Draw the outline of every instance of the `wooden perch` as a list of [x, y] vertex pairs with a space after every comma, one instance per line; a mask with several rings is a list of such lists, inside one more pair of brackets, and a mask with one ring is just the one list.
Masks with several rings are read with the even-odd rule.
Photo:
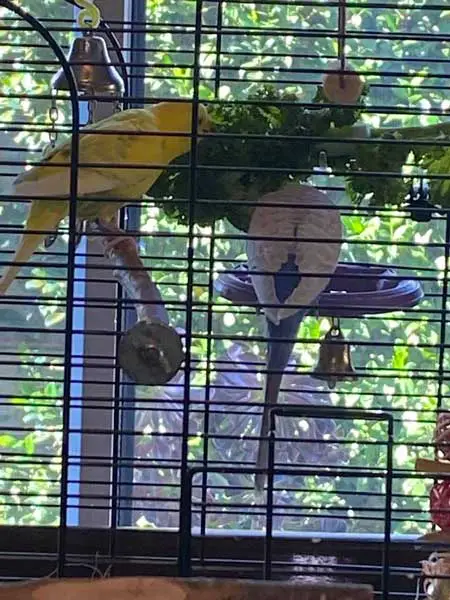
[[128, 297], [133, 300], [138, 322], [130, 329], [122, 334], [118, 346], [118, 360], [121, 367], [132, 380], [139, 384], [152, 385], [161, 385], [170, 381], [179, 369], [184, 357], [181, 339], [177, 332], [169, 324], [169, 318], [159, 291], [151, 279], [140, 258], [135, 240], [113, 224], [102, 221], [88, 223], [88, 232], [98, 234], [107, 260], [115, 267], [114, 276], [123, 287]]
[[196, 579], [183, 579], [159, 577], [118, 577], [106, 579], [80, 579], [44, 580], [33, 582], [0, 586], [0, 600], [77, 600], [102, 600], [106, 598], [110, 600], [278, 600], [282, 598], [286, 600], [373, 600], [373, 587], [366, 585], [358, 585], [329, 583], [325, 584], [275, 582], [240, 580]]
[[420, 543], [443, 544], [450, 544], [450, 532], [438, 531], [433, 531], [425, 534], [421, 536], [417, 539]]
[[423, 472], [431, 473], [450, 474], [450, 462], [446, 461], [427, 459], [421, 458], [417, 458], [415, 464], [415, 470]]

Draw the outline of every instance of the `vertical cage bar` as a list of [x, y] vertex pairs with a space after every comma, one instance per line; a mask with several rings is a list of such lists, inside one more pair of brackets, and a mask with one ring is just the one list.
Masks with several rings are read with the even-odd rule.
[[[203, 417], [204, 421], [203, 465], [206, 467], [208, 463], [210, 408], [211, 363], [213, 319], [214, 276], [215, 231], [216, 224], [214, 222], [212, 229], [209, 249], [208, 274], [208, 297], [207, 320], [206, 363], [205, 392], [205, 408]], [[214, 96], [217, 101], [219, 94], [221, 71], [220, 67], [221, 61], [222, 33], [222, 23], [223, 17], [222, 0], [219, 0], [217, 5], [216, 26], [215, 72], [214, 89]], [[200, 560], [204, 562], [205, 556], [205, 549], [204, 538], [206, 534], [206, 525], [207, 518], [206, 509], [208, 476], [206, 470], [202, 476], [201, 514], [200, 529], [201, 538], [200, 553]]]
[[77, 89], [71, 68], [65, 59], [64, 55], [60, 49], [61, 55], [60, 59], [68, 82], [72, 106], [72, 129], [69, 206], [69, 227], [66, 302], [64, 359], [63, 407], [61, 461], [61, 508], [58, 534], [59, 538], [58, 559], [58, 576], [63, 577], [65, 568], [66, 552], [68, 481], [70, 457], [69, 451], [70, 433], [71, 390], [72, 376], [72, 350], [73, 328], [76, 242], [78, 165], [79, 161], [79, 109], [77, 99]]
[[[121, 485], [123, 470], [129, 468], [123, 465], [121, 448], [122, 442], [122, 429], [129, 430], [129, 425], [127, 421], [128, 409], [124, 404], [126, 400], [126, 395], [122, 396], [122, 375], [117, 356], [119, 336], [124, 327], [126, 316], [122, 303], [124, 293], [121, 285], [116, 285], [118, 305], [116, 309], [116, 324], [115, 357], [113, 395], [112, 453], [111, 490], [111, 513], [109, 541], [109, 554], [112, 564], [109, 574], [113, 575], [115, 566], [114, 561], [116, 555], [117, 539], [117, 529], [121, 524], [122, 508], [123, 504], [133, 494], [125, 495], [122, 491]], [[130, 85], [132, 81], [133, 67], [131, 63], [130, 70], [131, 79], [129, 81], [124, 54], [117, 52], [117, 56], [121, 67], [122, 77], [125, 72], [124, 89], [125, 98], [130, 94]], [[123, 0], [123, 21], [128, 22], [131, 11], [130, 3], [135, 4], [130, 0]], [[124, 46], [133, 45], [133, 33], [128, 34], [124, 32], [122, 38]], [[119, 211], [119, 227], [124, 228], [126, 208]], [[129, 102], [125, 101], [124, 106], [125, 110], [129, 108]], [[133, 387], [131, 393], [135, 392]]]
[[383, 561], [382, 590], [383, 600], [388, 600], [389, 596], [390, 570], [391, 531], [392, 529], [392, 505], [393, 483], [393, 454], [394, 432], [394, 421], [391, 414], [387, 421], [388, 433], [386, 455], [385, 506], [384, 529], [383, 552]]
[[178, 576], [183, 577], [190, 577], [192, 569], [192, 502], [193, 480], [197, 470], [187, 468], [185, 477], [184, 486], [181, 487], [180, 496], [180, 502], [182, 509], [180, 513], [179, 541], [178, 570]]
[[[200, 75], [200, 55], [202, 35], [202, 24], [203, 0], [196, 0], [195, 19], [194, 52], [193, 77], [193, 89], [192, 100], [193, 104], [192, 119], [192, 133], [189, 172], [188, 236], [187, 265], [186, 316], [184, 386], [184, 400], [182, 426], [180, 475], [181, 490], [188, 485], [188, 446], [189, 434], [190, 400], [191, 354], [192, 332], [193, 289], [194, 281], [194, 243], [195, 211], [197, 172], [197, 151], [198, 137], [197, 133]], [[183, 519], [182, 513], [186, 510], [190, 511], [190, 507], [183, 502], [184, 496], [180, 495], [180, 524]], [[182, 559], [182, 544], [179, 543], [179, 559], [181, 565]]]
[[222, 40], [223, 10], [223, 0], [218, 0], [217, 7], [216, 34], [215, 66], [214, 87], [214, 94], [216, 99], [220, 98], [219, 97], [221, 78]]
[[46, 40], [62, 68], [67, 81], [72, 114], [71, 141], [70, 147], [71, 153], [69, 192], [69, 238], [67, 263], [66, 320], [64, 350], [64, 370], [63, 393], [61, 462], [60, 509], [58, 533], [58, 561], [57, 570], [59, 578], [64, 575], [66, 555], [69, 468], [70, 457], [69, 453], [71, 396], [73, 318], [74, 302], [74, 286], [76, 242], [76, 223], [79, 150], [79, 131], [80, 119], [76, 84], [72, 70], [63, 52], [50, 32], [36, 19], [20, 7], [7, 0], [0, 0], [0, 5], [15, 14], [26, 22]]
[[447, 320], [446, 322], [449, 279], [450, 244], [450, 212], [446, 211], [445, 224], [445, 237], [444, 258], [445, 258], [443, 279], [442, 284], [442, 295], [440, 321], [439, 335], [440, 347], [439, 345], [438, 368], [437, 412], [442, 408], [443, 402], [443, 388], [445, 367], [444, 369], [446, 336]]
[[[209, 455], [209, 440], [210, 408], [211, 362], [213, 322], [214, 273], [215, 249], [215, 223], [212, 227], [209, 249], [208, 272], [208, 298], [207, 321], [206, 360], [205, 391], [205, 405], [203, 417], [203, 429], [204, 433], [203, 454], [202, 458], [203, 466], [207, 467]], [[208, 476], [206, 470], [202, 476], [201, 509], [201, 515], [200, 530], [202, 539], [200, 552], [202, 562], [204, 559], [204, 537], [206, 534], [206, 522], [207, 518], [206, 511]]]
[[[445, 214], [445, 232], [444, 237], [445, 241], [444, 252], [444, 272], [442, 284], [442, 294], [440, 320], [439, 333], [438, 377], [438, 384], [436, 404], [436, 423], [440, 412], [443, 406], [444, 394], [444, 386], [445, 368], [444, 364], [445, 360], [447, 319], [446, 321], [447, 311], [447, 307], [449, 280], [450, 243], [450, 212], [447, 210]], [[434, 449], [434, 455], [436, 459], [439, 453], [435, 444]], [[432, 521], [431, 526], [432, 531], [436, 531], [436, 524]], [[438, 482], [438, 478], [433, 478], [433, 486]]]
[[[131, 25], [130, 42], [130, 79], [129, 86], [131, 97], [137, 99], [130, 104], [130, 108], [139, 108], [144, 106], [145, 88], [146, 33], [143, 25], [146, 19], [146, 0], [132, 0], [129, 13]], [[120, 470], [118, 466], [116, 477], [116, 483], [121, 502], [116, 516], [118, 526], [133, 526], [133, 492], [135, 441], [135, 435], [120, 435], [117, 448]], [[123, 372], [120, 379], [116, 378], [117, 388], [117, 393], [120, 398], [119, 418], [120, 426], [119, 431], [134, 431], [135, 423], [135, 386]], [[140, 228], [141, 212], [140, 207], [132, 206], [121, 210], [121, 226], [129, 231], [138, 233]], [[133, 306], [121, 306], [118, 311], [121, 315], [121, 329], [126, 330], [132, 327], [136, 322], [136, 313]], [[120, 297], [126, 297], [122, 291]]]
[[[86, 238], [86, 267], [88, 275], [85, 285], [84, 359], [88, 362], [98, 363], [95, 372], [97, 378], [89, 378], [83, 382], [82, 437], [81, 460], [80, 493], [83, 505], [80, 509], [79, 526], [84, 527], [98, 527], [109, 528], [111, 524], [114, 455], [115, 398], [115, 375], [116, 337], [110, 334], [116, 331], [118, 313], [116, 302], [118, 285], [112, 277], [112, 272], [108, 261], [99, 254], [98, 241], [92, 238]], [[104, 37], [114, 36], [118, 45], [124, 45], [124, 37], [118, 29], [111, 30], [106, 22], [124, 22], [124, 1], [112, 3], [108, 0], [96, 0], [96, 4], [102, 13], [103, 20], [98, 33], [104, 32]], [[96, 120], [110, 116], [113, 110], [113, 103], [98, 101], [96, 109]], [[102, 306], [95, 301], [99, 298], [106, 299], [106, 304]], [[122, 52], [117, 58], [120, 63], [125, 58]], [[125, 79], [125, 91], [130, 83]], [[127, 75], [125, 64], [121, 70]], [[98, 402], [102, 406], [92, 406]], [[101, 433], [93, 434], [94, 429]], [[128, 105], [125, 99], [124, 108]], [[112, 43], [115, 49], [117, 43]]]
[[266, 525], [264, 549], [263, 578], [266, 580], [270, 580], [272, 576], [272, 559], [273, 555], [272, 551], [273, 531], [274, 488], [274, 477], [275, 455], [275, 423], [274, 426], [270, 428], [268, 436], [268, 463], [267, 486], [266, 517]]

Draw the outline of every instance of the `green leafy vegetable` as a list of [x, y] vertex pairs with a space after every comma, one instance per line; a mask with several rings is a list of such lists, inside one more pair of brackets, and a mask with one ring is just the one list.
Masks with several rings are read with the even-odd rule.
[[[302, 106], [294, 94], [264, 84], [256, 94], [248, 95], [248, 102], [238, 103], [227, 102], [214, 104], [209, 108], [215, 122], [216, 135], [207, 138], [198, 145], [195, 181], [195, 202], [193, 208], [193, 220], [200, 226], [211, 225], [214, 221], [225, 218], [239, 229], [246, 231], [255, 202], [264, 194], [276, 190], [288, 180], [306, 180], [318, 162], [319, 150], [331, 143], [336, 147], [339, 141], [352, 136], [352, 128], [362, 115], [367, 91], [366, 87], [356, 107], [345, 108], [329, 105], [319, 85], [310, 107]], [[339, 153], [333, 152], [329, 158], [330, 166], [345, 175], [348, 193], [355, 205], [364, 201], [373, 206], [403, 205], [415, 172], [425, 169], [429, 174], [448, 174], [450, 170], [450, 151], [444, 146], [436, 147], [436, 139], [447, 141], [450, 130], [450, 122], [421, 128], [372, 129], [368, 142], [340, 143]], [[169, 217], [184, 225], [188, 222], [190, 207], [190, 154], [178, 157], [147, 193]], [[431, 180], [432, 201], [439, 205], [450, 204], [450, 183], [448, 179]], [[417, 139], [429, 140], [429, 144], [418, 145]], [[327, 138], [322, 145], [316, 138]]]
[[[254, 95], [248, 97], [249, 103], [220, 103], [209, 107], [215, 123], [216, 134], [199, 143], [197, 155], [196, 196], [194, 219], [198, 225], [210, 225], [217, 219], [226, 218], [239, 229], [247, 230], [252, 206], [262, 194], [278, 189], [286, 180], [296, 178], [306, 180], [317, 160], [312, 136], [324, 136], [331, 127], [349, 126], [355, 123], [360, 116], [360, 109], [325, 107], [320, 87], [313, 101], [318, 108], [306, 108], [296, 102], [296, 96], [265, 85]], [[184, 167], [167, 170], [148, 192], [164, 210], [166, 214], [181, 223], [187, 223], [189, 211], [189, 192], [190, 186], [189, 155], [184, 155], [173, 162], [172, 167]], [[295, 174], [299, 169], [305, 172]]]

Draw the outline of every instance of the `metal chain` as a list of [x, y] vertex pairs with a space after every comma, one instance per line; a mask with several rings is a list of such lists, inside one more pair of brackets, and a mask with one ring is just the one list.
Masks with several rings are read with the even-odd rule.
[[42, 153], [45, 158], [48, 152], [55, 148], [58, 136], [58, 133], [56, 129], [56, 125], [59, 117], [59, 110], [56, 103], [56, 99], [53, 95], [51, 105], [48, 112], [48, 116], [50, 121], [50, 129], [48, 133], [49, 143], [44, 146]]

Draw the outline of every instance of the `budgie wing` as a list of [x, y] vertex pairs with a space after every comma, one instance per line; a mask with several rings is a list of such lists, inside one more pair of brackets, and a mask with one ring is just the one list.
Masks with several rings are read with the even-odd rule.
[[[89, 133], [81, 133], [79, 143], [79, 162], [82, 166], [78, 170], [78, 196], [105, 194], [125, 185], [129, 182], [135, 184], [137, 179], [145, 179], [145, 169], [129, 169], [130, 164], [146, 165], [148, 160], [148, 146], [152, 147], [152, 156], [158, 156], [158, 145], [162, 144], [163, 136], [136, 135], [140, 133], [158, 132], [154, 119], [148, 110], [136, 109], [116, 114], [89, 127]], [[58, 146], [48, 154], [42, 163], [19, 175], [13, 183], [15, 194], [31, 197], [64, 198], [70, 195], [71, 140]], [[95, 133], [98, 131], [111, 131], [110, 135]]]
[[[342, 227], [339, 212], [326, 195], [310, 185], [288, 184], [280, 190], [267, 194], [260, 199], [260, 203], [270, 203], [276, 206], [257, 206], [253, 213], [248, 233], [249, 237], [247, 244], [248, 263], [251, 279], [259, 302], [263, 304], [273, 304], [278, 306], [264, 308], [265, 315], [275, 324], [300, 310], [299, 305], [307, 306], [311, 304], [327, 285], [337, 265], [341, 247]], [[254, 271], [267, 272], [258, 276]], [[278, 238], [297, 238], [284, 241]], [[264, 239], [251, 239], [252, 236]]]

